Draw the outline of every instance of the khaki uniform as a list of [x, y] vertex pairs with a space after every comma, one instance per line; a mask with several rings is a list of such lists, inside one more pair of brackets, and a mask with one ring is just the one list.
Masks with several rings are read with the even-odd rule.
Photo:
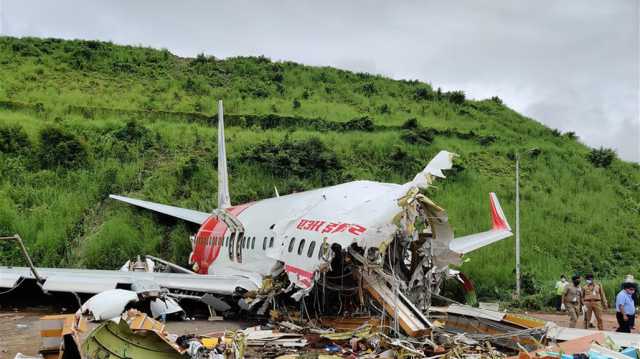
[[563, 294], [563, 302], [564, 304], [570, 319], [570, 327], [575, 328], [577, 320], [579, 316], [581, 311], [581, 307], [583, 303], [582, 298], [582, 289], [578, 286], [576, 286], [572, 283], [565, 286]]
[[589, 329], [589, 323], [591, 322], [592, 314], [594, 314], [596, 318], [598, 330], [603, 330], [602, 310], [608, 306], [604, 291], [600, 285], [596, 283], [586, 285], [582, 288], [583, 296], [583, 301], [586, 307], [584, 319], [585, 323], [585, 329]]

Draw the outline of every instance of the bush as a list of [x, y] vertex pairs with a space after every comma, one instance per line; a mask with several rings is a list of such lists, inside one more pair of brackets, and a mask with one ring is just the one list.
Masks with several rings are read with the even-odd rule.
[[478, 138], [478, 143], [483, 146], [487, 146], [493, 143], [497, 140], [497, 137], [493, 135], [490, 135], [486, 136], [482, 136]]
[[492, 98], [491, 96], [491, 101], [492, 101], [499, 105], [502, 105], [503, 103], [502, 99], [501, 99], [497, 96], [493, 96]]
[[131, 120], [126, 122], [124, 126], [118, 129], [113, 132], [113, 137], [118, 140], [128, 143], [141, 143], [145, 147], [150, 146], [152, 142], [151, 133], [147, 128], [137, 122], [138, 121]]
[[388, 104], [384, 104], [380, 106], [379, 110], [380, 114], [390, 114], [391, 112], [390, 108]]
[[418, 122], [416, 118], [410, 118], [401, 125], [401, 128], [404, 129], [410, 130], [411, 129], [415, 129], [419, 127], [419, 126]]
[[39, 137], [40, 139], [39, 156], [42, 166], [46, 168], [62, 167], [69, 168], [80, 165], [86, 161], [87, 157], [87, 152], [85, 144], [71, 134], [66, 132], [59, 128], [55, 127], [46, 127], [40, 131]]
[[460, 104], [464, 104], [465, 100], [465, 95], [463, 91], [454, 91], [452, 92], [448, 92], [447, 95], [448, 100], [452, 103], [462, 105]]
[[616, 158], [616, 152], [612, 149], [600, 147], [599, 149], [592, 149], [587, 158], [595, 167], [608, 168], [611, 164]]
[[0, 152], [5, 153], [18, 153], [23, 152], [30, 149], [31, 145], [29, 141], [28, 137], [26, 133], [22, 127], [18, 125], [14, 125], [12, 126], [0, 126]]
[[297, 109], [301, 107], [301, 105], [300, 101], [296, 98], [295, 97], [292, 103], [292, 105], [293, 109]]
[[434, 138], [435, 134], [435, 130], [431, 129], [415, 128], [417, 129], [403, 131], [401, 138], [404, 141], [408, 143], [413, 144], [427, 145], [431, 144]]
[[377, 91], [376, 87], [374, 83], [369, 82], [362, 85], [361, 90], [361, 91], [364, 95], [368, 97], [373, 95], [377, 93]]
[[352, 130], [372, 132], [376, 128], [373, 122], [370, 118], [366, 117], [356, 118], [346, 122], [342, 126], [343, 130], [352, 131]]
[[414, 97], [415, 100], [432, 100], [434, 96], [433, 91], [426, 87], [420, 87], [415, 90]]
[[571, 140], [575, 140], [579, 138], [578, 137], [575, 132], [571, 131], [564, 133], [564, 136]]
[[276, 144], [269, 140], [254, 147], [240, 157], [244, 160], [254, 162], [262, 166], [266, 170], [283, 178], [294, 176], [301, 178], [307, 178], [320, 177], [324, 183], [334, 183], [339, 177], [339, 171], [342, 170], [342, 166], [337, 157], [336, 153], [325, 145], [319, 138], [315, 137], [309, 139], [297, 141], [292, 141], [286, 138], [280, 143]]

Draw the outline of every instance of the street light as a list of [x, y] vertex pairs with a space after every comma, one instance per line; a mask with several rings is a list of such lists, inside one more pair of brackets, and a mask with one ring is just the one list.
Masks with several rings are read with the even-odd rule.
[[[516, 222], [515, 227], [516, 227], [515, 232], [516, 241], [515, 245], [516, 265], [516, 298], [519, 299], [521, 291], [520, 268], [520, 214], [519, 216], [520, 209], [519, 180], [519, 169], [520, 153], [516, 151], [515, 156], [516, 163], [515, 168], [515, 187], [516, 199], [515, 222]], [[527, 154], [538, 153], [541, 151], [537, 148], [533, 148], [526, 151]]]

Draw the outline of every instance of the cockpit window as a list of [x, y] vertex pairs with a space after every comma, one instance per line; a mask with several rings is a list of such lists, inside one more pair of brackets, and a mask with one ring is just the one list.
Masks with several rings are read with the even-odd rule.
[[298, 249], [298, 255], [301, 255], [303, 253], [304, 247], [306, 240], [304, 239], [302, 239], [299, 244]]
[[289, 244], [288, 251], [291, 253], [293, 250], [295, 243], [295, 237], [292, 237]]

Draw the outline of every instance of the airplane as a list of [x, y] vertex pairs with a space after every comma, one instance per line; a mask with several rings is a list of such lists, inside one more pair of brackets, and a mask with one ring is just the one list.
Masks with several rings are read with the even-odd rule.
[[[274, 278], [286, 276], [288, 288], [280, 289], [296, 300], [306, 297], [326, 272], [336, 268], [347, 256], [362, 266], [377, 267], [384, 275], [391, 276], [412, 301], [421, 301], [425, 292], [437, 291], [442, 279], [451, 275], [450, 265], [460, 265], [462, 255], [513, 235], [495, 193], [490, 194], [492, 227], [488, 231], [455, 238], [445, 210], [428, 198], [423, 192], [438, 178], [445, 178], [444, 171], [452, 168], [454, 153], [440, 151], [414, 179], [404, 184], [385, 183], [370, 181], [355, 181], [303, 192], [281, 195], [270, 198], [244, 204], [232, 205], [230, 200], [225, 143], [223, 105], [219, 100], [217, 133], [218, 149], [218, 208], [209, 213], [110, 194], [111, 199], [123, 202], [198, 225], [200, 229], [191, 237], [192, 247], [189, 262], [194, 271], [180, 269], [178, 273], [52, 268], [32, 268], [0, 267], [0, 288], [12, 288], [27, 280], [36, 280], [45, 292], [97, 293], [114, 288], [130, 288], [141, 281], [152, 282], [178, 296], [198, 299], [220, 311], [228, 310], [236, 304], [245, 309], [252, 310], [270, 298], [267, 292]], [[247, 299], [247, 293], [259, 293]]]

